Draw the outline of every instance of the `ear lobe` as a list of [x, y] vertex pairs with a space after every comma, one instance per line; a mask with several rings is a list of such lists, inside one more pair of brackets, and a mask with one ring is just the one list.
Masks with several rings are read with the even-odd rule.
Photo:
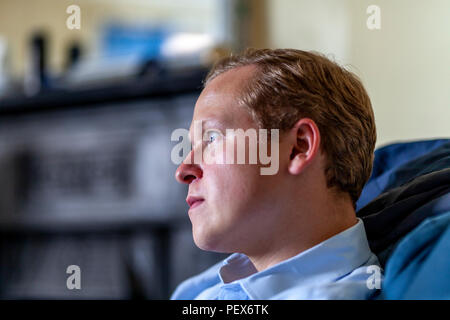
[[[308, 154], [309, 156], [308, 143], [302, 139], [298, 139], [298, 145], [294, 146], [291, 153], [290, 158], [289, 168], [288, 169], [291, 174], [298, 175], [305, 167], [308, 163]], [[299, 146], [303, 146], [304, 147], [299, 147]]]
[[294, 149], [292, 154], [291, 155], [291, 160], [288, 167], [288, 171], [292, 174], [295, 175], [297, 175], [303, 170], [304, 166], [305, 159], [298, 151], [295, 155], [294, 152], [295, 149]]

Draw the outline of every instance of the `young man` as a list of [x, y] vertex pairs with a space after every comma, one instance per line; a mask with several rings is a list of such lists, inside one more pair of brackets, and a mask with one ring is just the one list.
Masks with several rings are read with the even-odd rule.
[[[380, 267], [377, 258], [370, 250], [362, 221], [355, 216], [355, 203], [371, 173], [376, 136], [374, 116], [369, 98], [360, 81], [351, 73], [319, 54], [291, 49], [265, 50], [247, 50], [241, 55], [228, 57], [216, 64], [207, 77], [204, 88], [196, 104], [190, 133], [193, 148], [176, 172], [177, 181], [190, 185], [187, 200], [190, 207], [189, 212], [195, 244], [203, 250], [232, 253], [229, 258], [179, 285], [171, 299], [366, 299], [376, 292], [370, 283], [373, 269]], [[261, 174], [262, 162], [239, 164], [224, 160], [227, 156], [224, 145], [235, 143], [236, 137], [227, 133], [227, 129], [279, 129], [279, 141], [277, 145], [277, 171], [273, 174]], [[194, 123], [201, 123], [206, 138], [196, 140], [193, 133]], [[200, 161], [193, 155], [200, 150], [204, 157]]]

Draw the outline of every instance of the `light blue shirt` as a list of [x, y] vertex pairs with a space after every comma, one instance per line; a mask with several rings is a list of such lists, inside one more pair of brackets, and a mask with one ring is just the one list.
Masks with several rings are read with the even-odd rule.
[[258, 273], [248, 256], [240, 253], [236, 253], [196, 276], [186, 280], [177, 287], [171, 298], [186, 300], [196, 299], [229, 300], [302, 299], [368, 299], [377, 292], [382, 280], [382, 274], [378, 259], [370, 250], [362, 220], [358, 218], [357, 224], [293, 257], [283, 261]]

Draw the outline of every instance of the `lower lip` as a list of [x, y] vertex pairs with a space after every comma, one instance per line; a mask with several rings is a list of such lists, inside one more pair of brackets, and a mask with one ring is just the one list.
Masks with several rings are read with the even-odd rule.
[[205, 201], [203, 200], [199, 200], [195, 202], [191, 205], [191, 206], [189, 210], [189, 211], [197, 207], [203, 203]]

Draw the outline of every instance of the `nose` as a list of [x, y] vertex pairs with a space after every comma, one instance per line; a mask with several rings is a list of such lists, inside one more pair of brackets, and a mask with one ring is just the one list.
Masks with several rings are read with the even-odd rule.
[[187, 163], [186, 164], [184, 160], [179, 166], [176, 171], [175, 174], [175, 179], [180, 183], [189, 184], [196, 179], [197, 179], [201, 178], [203, 174], [202, 170], [198, 164]]

